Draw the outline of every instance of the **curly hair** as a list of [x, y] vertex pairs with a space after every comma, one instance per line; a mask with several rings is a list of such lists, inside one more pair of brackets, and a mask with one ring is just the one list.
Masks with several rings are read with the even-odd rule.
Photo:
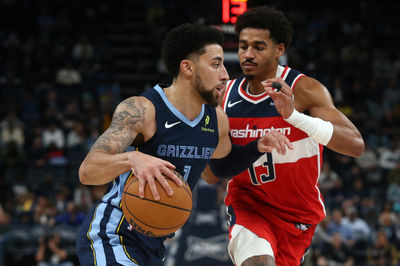
[[188, 59], [191, 57], [199, 56], [205, 53], [205, 46], [211, 44], [218, 44], [222, 46], [224, 39], [223, 33], [215, 28], [199, 24], [193, 24], [185, 23], [173, 29], [167, 34], [162, 46], [161, 55], [163, 61], [168, 71], [174, 78], [178, 76], [181, 60]]
[[244, 28], [267, 29], [270, 31], [270, 38], [279, 43], [284, 43], [285, 47], [288, 48], [292, 40], [293, 29], [291, 23], [285, 16], [282, 12], [271, 7], [265, 6], [258, 7], [252, 8], [237, 17], [237, 22], [235, 25], [235, 31], [238, 36]]

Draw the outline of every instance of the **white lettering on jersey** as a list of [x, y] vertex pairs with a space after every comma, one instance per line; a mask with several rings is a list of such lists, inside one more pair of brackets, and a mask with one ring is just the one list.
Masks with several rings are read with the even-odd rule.
[[245, 129], [231, 129], [230, 132], [233, 138], [258, 138], [264, 135], [268, 132], [275, 131], [279, 132], [287, 136], [289, 136], [291, 132], [291, 127], [277, 128], [272, 127], [268, 128], [262, 128], [252, 129], [249, 124], [247, 124]]

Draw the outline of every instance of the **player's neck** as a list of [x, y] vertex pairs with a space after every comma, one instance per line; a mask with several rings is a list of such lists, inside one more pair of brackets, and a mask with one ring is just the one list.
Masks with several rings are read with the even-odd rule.
[[263, 93], [264, 92], [264, 88], [262, 86], [260, 82], [256, 82], [253, 80], [247, 80], [245, 84], [244, 83], [244, 88], [247, 93], [253, 95], [258, 95]]
[[197, 92], [194, 94], [194, 90], [189, 88], [190, 84], [184, 84], [181, 82], [174, 82], [171, 86], [164, 89], [164, 90], [169, 102], [186, 117], [191, 121], [197, 117], [201, 111], [203, 102], [203, 99], [199, 96]]
[[257, 95], [261, 94], [265, 92], [265, 90], [261, 83], [263, 81], [267, 79], [275, 78], [276, 76], [277, 68], [276, 68], [272, 71], [267, 72], [265, 75], [255, 76], [253, 76], [251, 80], [249, 79], [246, 80], [245, 88], [248, 93], [252, 95]]

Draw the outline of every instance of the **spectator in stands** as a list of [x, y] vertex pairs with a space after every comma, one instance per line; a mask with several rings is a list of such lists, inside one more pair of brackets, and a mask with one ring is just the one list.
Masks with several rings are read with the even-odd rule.
[[330, 244], [326, 244], [323, 248], [321, 253], [328, 259], [329, 263], [328, 265], [354, 265], [354, 260], [352, 256], [351, 249], [347, 246], [343, 244], [342, 235], [339, 233], [334, 233], [332, 236], [332, 243]]
[[345, 209], [345, 213], [346, 215], [347, 216], [343, 217], [342, 224], [348, 228], [349, 228], [352, 233], [352, 241], [354, 241], [354, 243], [353, 247], [356, 246], [365, 246], [371, 239], [371, 230], [369, 226], [365, 221], [365, 220], [359, 217], [358, 218], [358, 213], [357, 209], [353, 206], [350, 206]]
[[72, 49], [72, 57], [77, 60], [79, 61], [84, 60], [89, 60], [93, 58], [94, 53], [92, 44], [90, 43], [88, 38], [87, 35], [82, 35], [78, 43], [75, 44]]
[[38, 168], [44, 167], [47, 163], [47, 155], [46, 150], [43, 145], [42, 138], [39, 136], [35, 136], [31, 145], [28, 147], [27, 152], [27, 158], [28, 158], [27, 162], [29, 167]]
[[77, 99], [72, 99], [66, 103], [64, 111], [63, 110], [62, 125], [63, 129], [68, 132], [73, 129], [75, 125], [80, 119], [80, 114], [81, 114], [78, 101]]
[[394, 244], [388, 241], [386, 233], [383, 231], [378, 231], [377, 236], [372, 247], [367, 248], [367, 258], [369, 265], [378, 266], [397, 266], [399, 261], [399, 252]]
[[49, 146], [47, 148], [47, 153], [48, 165], [51, 166], [63, 166], [67, 165], [68, 161], [64, 154], [64, 150], [58, 147], [55, 142], [50, 142]]
[[339, 187], [341, 190], [341, 182], [340, 178], [336, 172], [332, 169], [330, 164], [329, 161], [325, 161], [322, 166], [321, 172], [319, 180], [319, 184], [321, 192], [324, 196], [324, 199], [327, 204], [330, 204], [333, 199], [332, 198], [333, 194], [332, 196], [331, 190], [335, 190], [334, 189]]
[[78, 70], [76, 70], [73, 66], [71, 62], [67, 62], [56, 74], [56, 82], [59, 84], [67, 86], [75, 85], [79, 85], [81, 82], [81, 75]]
[[378, 163], [378, 158], [376, 152], [368, 145], [366, 145], [366, 148], [362, 156], [358, 158], [355, 159], [355, 160], [357, 164], [363, 171], [367, 172], [372, 169], [376, 168]]
[[382, 174], [385, 179], [391, 170], [395, 169], [400, 163], [400, 142], [395, 142], [388, 146], [383, 148], [382, 149], [380, 153], [379, 159], [379, 163], [380, 167], [382, 170]]
[[3, 209], [2, 205], [0, 203], [0, 238], [6, 233], [11, 226], [10, 221], [11, 223], [11, 215]]
[[38, 266], [73, 266], [73, 262], [68, 260], [68, 251], [61, 246], [61, 236], [57, 232], [53, 232], [49, 237], [41, 237], [38, 242], [39, 243], [39, 247], [36, 253], [35, 258]]
[[388, 186], [386, 190], [386, 199], [389, 201], [393, 202], [394, 204], [399, 203], [400, 203], [400, 165], [390, 172], [387, 178], [388, 180]]
[[55, 217], [55, 221], [56, 225], [62, 224], [77, 227], [81, 226], [80, 225], [83, 221], [86, 215], [86, 214], [81, 212], [77, 210], [77, 207], [73, 201], [68, 201], [66, 205], [66, 210], [65, 212], [60, 214]]
[[15, 170], [17, 171], [22, 169], [25, 163], [25, 155], [23, 150], [22, 147], [18, 147], [17, 143], [13, 140], [8, 142], [7, 142], [6, 146], [1, 150], [1, 157], [0, 157], [3, 162], [4, 166], [9, 170]]
[[86, 140], [86, 133], [85, 128], [83, 123], [79, 121], [77, 121], [74, 125], [72, 129], [67, 133], [66, 144], [66, 146], [67, 150], [71, 150], [80, 149], [83, 147]]
[[33, 213], [34, 222], [36, 225], [40, 225], [49, 228], [53, 227], [55, 222], [55, 216], [57, 212], [56, 206], [50, 201], [48, 197], [40, 195], [39, 195], [36, 200]]
[[0, 137], [1, 137], [0, 142], [3, 146], [7, 145], [7, 144], [12, 141], [18, 146], [16, 147], [22, 148], [25, 142], [23, 127], [23, 122], [17, 118], [16, 114], [13, 112], [9, 112], [6, 117], [2, 122], [1, 120], [0, 127], [1, 128]]
[[99, 102], [102, 103], [107, 102], [111, 102], [115, 109], [116, 105], [120, 102], [121, 98], [120, 86], [119, 85], [114, 78], [110, 77], [106, 77], [101, 80], [97, 90], [97, 93], [99, 98]]
[[331, 234], [327, 233], [329, 232], [329, 226], [331, 221], [331, 217], [328, 213], [327, 215], [317, 226], [315, 234], [313, 238], [313, 240], [312, 244], [315, 248], [316, 250], [320, 251], [323, 246], [327, 245], [332, 243], [332, 232]]
[[397, 218], [395, 213], [393, 211], [393, 203], [391, 202], [386, 202], [382, 211], [379, 215], [377, 224], [376, 229], [376, 231], [381, 231], [385, 233], [389, 242], [393, 244], [398, 245], [400, 244], [399, 239], [397, 235], [397, 229], [395, 226]]
[[67, 210], [67, 205], [71, 197], [71, 192], [69, 186], [68, 186], [65, 184], [55, 188], [56, 191], [54, 197], [52, 197], [52, 201], [54, 201], [54, 205], [56, 206], [57, 214], [65, 213]]
[[75, 189], [73, 193], [73, 200], [75, 204], [77, 207], [78, 211], [82, 211], [86, 213], [93, 205], [93, 202], [91, 192], [87, 185], [83, 185], [83, 184], [79, 182]]
[[21, 186], [19, 192], [15, 191], [16, 197], [17, 202], [14, 211], [13, 216], [15, 220], [16, 225], [27, 225], [31, 226], [34, 222], [34, 211], [35, 207], [34, 203], [35, 200], [34, 195], [25, 188]]
[[63, 131], [58, 125], [58, 121], [54, 120], [50, 120], [52, 121], [49, 121], [47, 126], [44, 130], [42, 134], [42, 136], [43, 144], [45, 148], [49, 148], [50, 144], [53, 143], [57, 149], [63, 149], [65, 144], [65, 136]]
[[342, 240], [346, 242], [346, 244], [350, 246], [353, 245], [352, 238], [353, 240], [353, 233], [348, 225], [343, 222], [343, 214], [341, 209], [334, 209], [332, 213], [332, 217], [330, 222], [329, 223], [327, 228], [326, 231], [331, 237], [336, 233], [338, 233], [342, 236]]

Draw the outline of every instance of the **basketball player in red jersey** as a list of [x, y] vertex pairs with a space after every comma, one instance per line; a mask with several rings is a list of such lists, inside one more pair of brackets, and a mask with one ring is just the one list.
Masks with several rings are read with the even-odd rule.
[[[364, 152], [364, 142], [357, 128], [336, 108], [326, 87], [316, 80], [286, 66], [279, 65], [278, 60], [285, 52], [292, 38], [292, 29], [291, 24], [281, 11], [265, 6], [248, 10], [237, 18], [235, 30], [239, 37], [238, 55], [243, 73], [242, 77], [229, 81], [223, 99], [222, 106], [229, 118], [232, 143], [243, 145], [270, 131], [278, 131], [286, 135], [295, 147], [284, 155], [274, 152], [261, 156], [249, 169], [229, 180], [225, 202], [229, 216], [230, 232], [229, 253], [236, 266], [260, 265], [300, 265], [306, 249], [310, 246], [316, 225], [325, 217], [325, 210], [318, 183], [322, 161], [322, 151], [325, 146], [341, 154], [358, 157]], [[210, 171], [204, 171], [203, 178], [211, 180]]]

